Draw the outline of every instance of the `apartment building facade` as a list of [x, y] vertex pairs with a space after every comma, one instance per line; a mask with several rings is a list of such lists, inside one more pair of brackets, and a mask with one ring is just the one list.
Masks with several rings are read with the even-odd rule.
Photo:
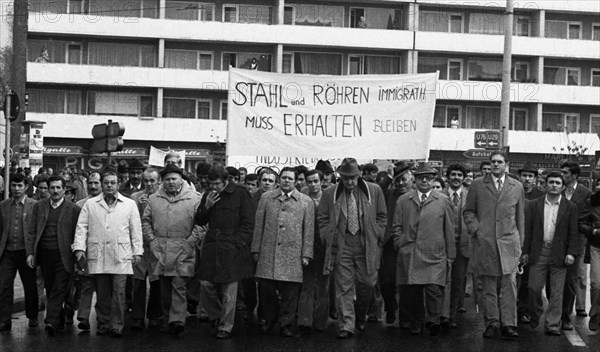
[[[149, 146], [188, 150], [187, 170], [192, 170], [197, 162], [222, 158], [226, 138], [228, 66], [283, 73], [348, 75], [440, 72], [430, 158], [445, 163], [465, 160], [463, 152], [474, 147], [474, 131], [499, 128], [505, 2], [444, 2], [424, 0], [334, 1], [244, 1], [96, 0], [30, 0], [27, 39], [27, 91], [30, 97], [26, 120], [44, 121], [45, 163], [59, 166], [98, 167], [102, 159], [90, 150], [92, 125], [111, 119], [126, 124], [125, 150], [119, 157], [148, 157]], [[593, 162], [593, 154], [599, 147], [600, 119], [600, 4], [592, 1], [515, 1], [509, 142], [513, 167], [527, 160], [549, 169], [576, 146], [585, 150], [579, 160], [584, 164]]]

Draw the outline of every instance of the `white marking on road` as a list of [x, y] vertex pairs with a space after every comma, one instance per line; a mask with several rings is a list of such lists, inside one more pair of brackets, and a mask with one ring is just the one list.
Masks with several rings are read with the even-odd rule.
[[574, 330], [568, 331], [563, 331], [566, 336], [571, 344], [576, 347], [587, 347], [587, 346], [578, 333], [575, 329]]

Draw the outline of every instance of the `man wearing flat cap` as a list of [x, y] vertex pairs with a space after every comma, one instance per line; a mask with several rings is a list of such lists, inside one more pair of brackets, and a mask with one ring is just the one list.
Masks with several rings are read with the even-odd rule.
[[[319, 230], [326, 247], [324, 274], [332, 272], [334, 277], [338, 320], [338, 338], [351, 338], [356, 328], [364, 331], [369, 301], [372, 296], [381, 260], [381, 244], [383, 240], [387, 218], [384, 194], [378, 185], [366, 182], [361, 177], [361, 172], [355, 158], [345, 158], [337, 170], [341, 178], [341, 182], [324, 190], [319, 206], [317, 219]], [[353, 302], [356, 294], [356, 304]]]
[[149, 197], [142, 219], [142, 228], [145, 241], [158, 261], [153, 273], [159, 276], [163, 322], [163, 330], [177, 336], [184, 331], [187, 310], [186, 287], [190, 278], [194, 276], [196, 253], [195, 249], [201, 239], [199, 233], [194, 231], [194, 217], [200, 202], [201, 198], [192, 186], [183, 180], [183, 171], [174, 164], [168, 164], [160, 173], [163, 183], [161, 188]]
[[[384, 301], [386, 316], [386, 323], [393, 324], [396, 319], [396, 312], [398, 305], [396, 298], [396, 258], [397, 254], [391, 239], [393, 215], [395, 211], [398, 198], [404, 194], [413, 190], [413, 184], [414, 178], [410, 169], [412, 166], [405, 161], [399, 161], [394, 165], [393, 174], [393, 188], [384, 190], [386, 197], [387, 215], [388, 213], [386, 228], [382, 245], [383, 247], [381, 267], [379, 271], [379, 281], [381, 293]], [[401, 309], [399, 316], [401, 321], [407, 316]]]
[[440, 332], [440, 316], [442, 311], [443, 295], [451, 265], [456, 253], [454, 238], [454, 207], [447, 196], [432, 189], [433, 181], [437, 171], [427, 163], [422, 163], [414, 173], [417, 189], [404, 194], [398, 199], [393, 218], [392, 238], [398, 253], [396, 283], [401, 287], [402, 293], [401, 305], [405, 305], [410, 323], [411, 334], [421, 334], [424, 319], [432, 337]]
[[125, 182], [123, 182], [118, 192], [128, 197], [132, 194], [140, 191], [144, 189], [144, 186], [142, 182], [142, 175], [145, 168], [144, 164], [138, 159], [134, 159], [129, 165], [128, 170], [128, 180]]

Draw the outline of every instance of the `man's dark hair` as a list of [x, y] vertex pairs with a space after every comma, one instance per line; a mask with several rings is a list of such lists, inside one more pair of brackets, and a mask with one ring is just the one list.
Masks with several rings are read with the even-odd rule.
[[282, 168], [282, 169], [279, 174], [279, 178], [285, 172], [292, 172], [294, 175], [294, 180], [297, 180], [298, 178], [298, 174], [295, 168], [293, 167], [288, 167], [290, 166]]
[[361, 171], [362, 169], [362, 175], [368, 174], [374, 171], [377, 172], [379, 171], [378, 167], [374, 164], [372, 163], [369, 163], [362, 165]]
[[208, 171], [207, 177], [209, 181], [215, 181], [219, 179], [224, 182], [225, 182], [229, 179], [229, 175], [228, 171], [224, 168], [220, 166], [212, 166]]
[[466, 177], [467, 172], [468, 172], [465, 166], [461, 164], [457, 163], [455, 163], [450, 165], [449, 165], [446, 172], [446, 177], [449, 179], [452, 171], [460, 171], [463, 175], [463, 177]]
[[258, 175], [254, 173], [249, 173], [251, 174], [247, 174], [245, 178], [245, 181], [258, 181]]
[[29, 182], [27, 178], [24, 174], [19, 173], [15, 173], [10, 175], [10, 183], [17, 182], [15, 183], [19, 183], [24, 182], [25, 185], [28, 185], [28, 181]]
[[118, 172], [111, 170], [105, 170], [100, 173], [101, 179], [100, 178], [101, 184], [106, 176], [116, 176], [117, 178], [117, 182], [119, 183], [121, 182], [121, 178], [119, 176]]
[[505, 163], [508, 163], [508, 157], [506, 152], [502, 150], [496, 150], [492, 152], [490, 156], [490, 161], [491, 161], [493, 156], [497, 155], [501, 155], [503, 158]]
[[577, 179], [578, 178], [581, 172], [581, 168], [579, 164], [577, 162], [571, 161], [566, 161], [561, 164], [560, 168], [568, 168], [572, 175], [577, 175]]
[[211, 169], [211, 166], [209, 164], [205, 163], [200, 163], [196, 168], [196, 174], [199, 175], [207, 175], [209, 170]]
[[49, 177], [47, 181], [48, 187], [50, 187], [51, 183], [54, 182], [61, 182], [62, 187], [65, 188], [66, 188], [66, 180], [61, 176], [57, 175], [53, 175]]
[[225, 168], [231, 177], [234, 178], [239, 176], [239, 172], [238, 169], [232, 166], [228, 166]]
[[436, 177], [435, 176], [434, 183], [435, 181], [439, 182], [443, 190], [444, 188], [445, 190], [445, 182], [442, 177], [438, 177], [440, 176]]
[[295, 167], [294, 166], [295, 172], [296, 170], [297, 175], [303, 174], [306, 178], [307, 176], [308, 168], [304, 165], [299, 165]]
[[306, 179], [307, 178], [315, 174], [317, 174], [321, 182], [322, 181], [324, 180], [324, 175], [322, 171], [314, 169], [310, 170], [305, 174]]
[[483, 166], [488, 165], [492, 166], [491, 165], [491, 161], [487, 160], [484, 160], [480, 163], [479, 170], [482, 170], [483, 168]]
[[48, 186], [48, 180], [49, 176], [47, 175], [41, 175], [38, 179], [35, 185], [37, 188], [40, 183], [44, 183], [45, 182]]
[[546, 175], [545, 183], [547, 184], [549, 178], [560, 178], [563, 186], [565, 185], [565, 182], [561, 172], [559, 171], [552, 171]]

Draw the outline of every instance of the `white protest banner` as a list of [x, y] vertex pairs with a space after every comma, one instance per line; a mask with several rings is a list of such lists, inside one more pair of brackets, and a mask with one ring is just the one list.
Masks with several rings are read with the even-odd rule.
[[177, 151], [170, 150], [166, 151], [151, 146], [150, 148], [149, 159], [148, 164], [153, 166], [164, 167], [164, 159], [166, 155], [170, 152], [174, 152], [179, 154], [181, 161], [181, 165], [185, 165], [185, 150]]
[[229, 68], [227, 156], [255, 156], [266, 155], [286, 157], [327, 158], [341, 158], [349, 156], [359, 159], [427, 159], [429, 151], [429, 140], [433, 122], [436, 86], [438, 73], [407, 75], [358, 75], [346, 76], [281, 74]]

